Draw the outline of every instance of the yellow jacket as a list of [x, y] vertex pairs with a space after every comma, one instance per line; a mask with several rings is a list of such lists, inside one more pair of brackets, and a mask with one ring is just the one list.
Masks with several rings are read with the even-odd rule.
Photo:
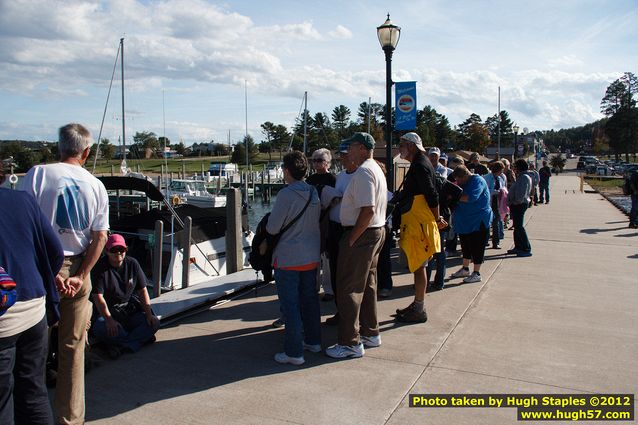
[[399, 245], [406, 255], [409, 269], [412, 274], [419, 268], [436, 253], [441, 251], [441, 245], [438, 227], [435, 219], [423, 195], [418, 195], [414, 197], [411, 209], [407, 212], [401, 215], [401, 221]]

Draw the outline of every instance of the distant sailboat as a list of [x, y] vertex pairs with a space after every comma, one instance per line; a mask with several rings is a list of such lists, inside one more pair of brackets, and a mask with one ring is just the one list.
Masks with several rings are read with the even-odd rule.
[[93, 166], [93, 172], [95, 172], [96, 164], [99, 153], [101, 139], [107, 110], [118, 61], [120, 58], [121, 72], [121, 100], [122, 122], [122, 131], [121, 146], [120, 146], [122, 158], [120, 166], [120, 170], [123, 175], [129, 174], [130, 170], [127, 165], [126, 158], [126, 142], [125, 119], [125, 108], [124, 85], [124, 38], [121, 37], [116, 56], [106, 102], [97, 141], [97, 149]]

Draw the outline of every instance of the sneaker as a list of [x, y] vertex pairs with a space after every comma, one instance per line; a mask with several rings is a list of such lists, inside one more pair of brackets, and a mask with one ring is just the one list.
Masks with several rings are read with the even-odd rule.
[[280, 317], [272, 323], [272, 327], [277, 328], [281, 328], [285, 326], [285, 321]]
[[338, 325], [339, 321], [339, 315], [338, 313], [333, 316], [326, 319], [324, 323], [327, 325], [334, 326]]
[[412, 302], [409, 306], [403, 309], [396, 309], [396, 314], [403, 314], [410, 310], [413, 310], [414, 308], [414, 302]]
[[304, 341], [303, 345], [303, 349], [310, 352], [314, 353], [318, 353], [322, 351], [322, 349], [321, 344], [306, 344]]
[[450, 276], [450, 278], [457, 278], [466, 277], [470, 276], [470, 273], [469, 268], [467, 268], [461, 267], [461, 268]]
[[519, 251], [515, 254], [519, 257], [531, 257], [532, 255], [531, 251]]
[[391, 289], [384, 288], [379, 291], [379, 296], [382, 298], [387, 298], [391, 295], [392, 291]]
[[466, 283], [472, 283], [481, 282], [481, 275], [477, 272], [473, 272], [471, 275], [463, 279], [463, 282]]
[[427, 315], [425, 310], [419, 311], [413, 309], [409, 309], [403, 313], [397, 314], [396, 319], [397, 321], [405, 323], [423, 323], [427, 321]]
[[325, 352], [327, 356], [338, 359], [345, 358], [359, 358], [363, 356], [365, 352], [364, 346], [361, 343], [357, 345], [348, 346], [337, 344], [327, 348]]
[[372, 336], [366, 336], [360, 335], [361, 342], [365, 348], [372, 348], [379, 347], [381, 344], [381, 340], [380, 335]]
[[274, 360], [279, 363], [283, 364], [302, 365], [305, 361], [303, 357], [291, 357], [287, 355], [283, 352], [274, 355]]

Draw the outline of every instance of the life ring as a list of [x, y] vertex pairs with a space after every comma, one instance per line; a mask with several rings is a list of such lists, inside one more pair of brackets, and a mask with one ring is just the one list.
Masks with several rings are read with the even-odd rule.
[[178, 195], [174, 195], [171, 200], [173, 206], [175, 206], [181, 204], [181, 200], [179, 196]]
[[18, 180], [18, 179], [17, 175], [13, 174], [12, 173], [9, 177], [9, 182], [12, 184], [17, 184]]

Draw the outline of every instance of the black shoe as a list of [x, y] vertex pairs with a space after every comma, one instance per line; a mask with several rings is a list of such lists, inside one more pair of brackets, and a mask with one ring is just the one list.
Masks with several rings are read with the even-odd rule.
[[122, 353], [122, 350], [117, 346], [109, 346], [107, 349], [107, 354], [110, 359], [114, 360], [120, 357]]
[[334, 326], [338, 325], [339, 321], [339, 315], [338, 313], [333, 316], [326, 319], [324, 323], [327, 325]]
[[334, 298], [335, 298], [333, 294], [330, 294], [324, 293], [321, 298], [321, 301], [324, 302], [328, 302], [334, 300]]
[[414, 309], [414, 302], [407, 307], [403, 309], [396, 309], [396, 313], [397, 315], [401, 315], [409, 311]]
[[512, 248], [507, 251], [507, 254], [511, 255], [512, 254], [516, 255], [517, 253], [518, 255], [519, 250], [516, 248]]
[[501, 248], [502, 247], [498, 244], [493, 244], [492, 247], [492, 249], [500, 250]]
[[397, 314], [396, 319], [398, 322], [409, 323], [425, 323], [427, 320], [427, 315], [425, 310], [421, 311], [413, 310], [415, 309], [411, 309], [401, 314]]
[[429, 293], [438, 291], [442, 290], [444, 286], [442, 284], [441, 286], [435, 285], [428, 285], [427, 288], [426, 292]]
[[156, 342], [156, 337], [157, 336], [153, 335], [148, 340], [144, 342], [144, 345], [148, 345], [152, 344]]

